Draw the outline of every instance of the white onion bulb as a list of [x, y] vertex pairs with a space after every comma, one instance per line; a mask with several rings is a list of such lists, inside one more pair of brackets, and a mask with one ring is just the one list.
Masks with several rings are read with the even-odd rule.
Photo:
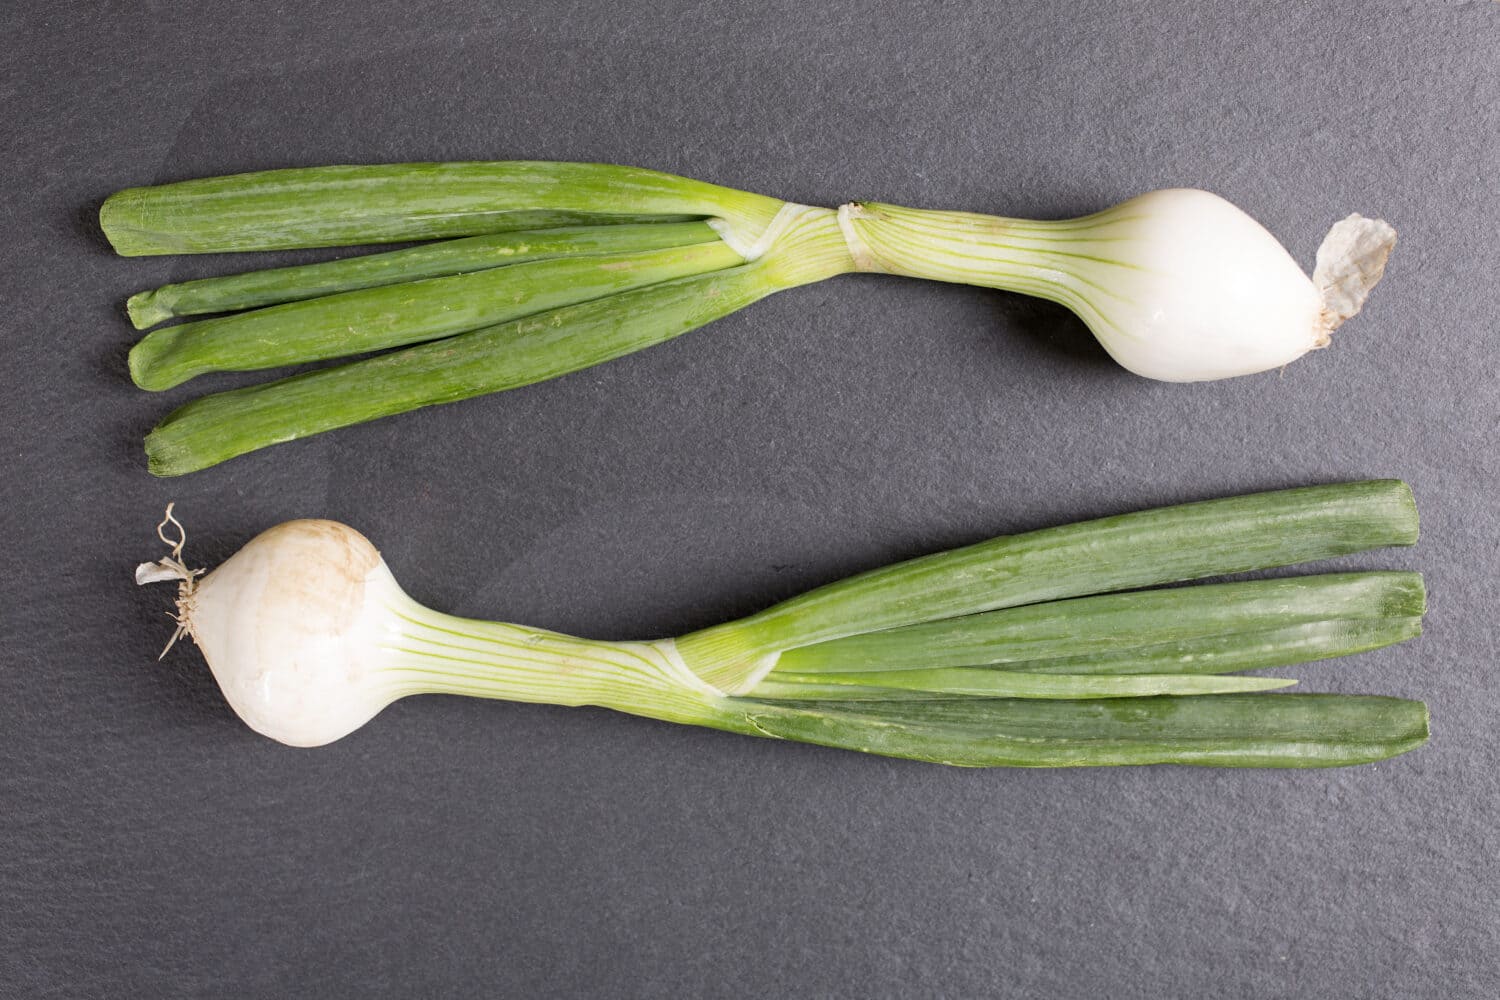
[[398, 698], [417, 693], [446, 693], [565, 705], [599, 705], [673, 721], [702, 721], [716, 693], [685, 667], [671, 642], [598, 642], [510, 624], [463, 619], [432, 611], [405, 595], [372, 543], [352, 527], [328, 520], [294, 520], [264, 531], [201, 580], [180, 562], [181, 540], [167, 559], [137, 567], [137, 583], [179, 581], [178, 630], [196, 641], [229, 705], [251, 729], [283, 743], [302, 747], [324, 745], [350, 734]]
[[1114, 359], [1130, 371], [1155, 379], [1182, 382], [1223, 378], [1274, 369], [1328, 343], [1331, 330], [1356, 313], [1381, 275], [1396, 234], [1387, 223], [1351, 215], [1332, 228], [1318, 252], [1316, 274], [1310, 279], [1275, 238], [1254, 219], [1218, 195], [1194, 189], [1165, 189], [1138, 196], [1092, 216], [1043, 223], [964, 213], [923, 211], [876, 204], [845, 205], [839, 219], [855, 261], [863, 269], [1008, 289], [1054, 300], [1076, 312]]

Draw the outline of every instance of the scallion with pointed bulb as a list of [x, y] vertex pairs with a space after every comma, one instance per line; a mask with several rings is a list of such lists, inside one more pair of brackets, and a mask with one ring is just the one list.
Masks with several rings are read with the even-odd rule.
[[[1034, 221], [855, 202], [832, 211], [646, 170], [598, 164], [500, 162], [302, 168], [196, 180], [119, 192], [103, 204], [100, 224], [121, 254], [201, 253], [335, 246], [454, 237], [460, 240], [365, 258], [183, 283], [132, 298], [132, 315], [140, 324], [211, 309], [303, 303], [157, 331], [140, 344], [131, 369], [142, 385], [161, 389], [200, 370], [245, 370], [411, 344], [380, 357], [205, 397], [174, 410], [146, 439], [150, 468], [159, 475], [180, 475], [268, 445], [420, 407], [531, 384], [651, 346], [737, 310], [773, 292], [851, 272], [876, 272], [979, 285], [1044, 297], [1075, 311], [1113, 357], [1134, 373], [1172, 381], [1215, 379], [1277, 368], [1328, 342], [1332, 330], [1358, 311], [1381, 274], [1396, 234], [1386, 223], [1351, 215], [1328, 232], [1310, 279], [1275, 238], [1245, 213], [1208, 192], [1179, 189], [1151, 192], [1081, 219]], [[700, 255], [692, 273], [649, 272], [638, 287], [582, 288], [571, 298], [538, 296], [504, 313], [469, 307], [469, 297], [505, 281], [452, 281], [451, 321], [435, 322], [427, 284], [403, 300], [402, 281], [506, 266], [506, 256], [488, 249], [540, 241], [566, 226], [587, 227], [591, 236], [545, 254], [553, 266], [524, 265], [543, 275], [656, 260], [684, 228], [717, 236], [720, 256]], [[316, 349], [279, 344], [277, 333], [316, 313]], [[336, 320], [344, 312], [379, 319], [374, 335], [366, 318], [340, 340]]]
[[179, 627], [198, 644], [231, 707], [255, 731], [293, 746], [317, 746], [345, 737], [400, 697], [442, 693], [564, 705], [595, 705], [667, 721], [965, 766], [1065, 766], [1167, 763], [1254, 767], [1334, 766], [1382, 759], [1417, 747], [1427, 740], [1427, 710], [1418, 702], [1386, 697], [1254, 694], [1293, 682], [1227, 672], [1351, 654], [1416, 636], [1426, 599], [1417, 573], [1344, 573], [1124, 593], [1136, 588], [1319, 559], [1416, 540], [1416, 512], [1404, 483], [1379, 481], [1290, 490], [1158, 509], [996, 539], [855, 576], [735, 622], [675, 639], [607, 643], [516, 625], [456, 618], [424, 607], [402, 592], [374, 545], [353, 529], [331, 521], [292, 521], [268, 530], [202, 579], [182, 562], [179, 536], [169, 557], [137, 568], [138, 583], [177, 581]]

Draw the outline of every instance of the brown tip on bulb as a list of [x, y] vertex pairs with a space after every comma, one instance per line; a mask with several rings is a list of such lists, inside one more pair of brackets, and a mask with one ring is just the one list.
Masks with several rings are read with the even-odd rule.
[[295, 617], [322, 621], [328, 629], [341, 630], [360, 611], [366, 577], [382, 561], [379, 552], [364, 535], [345, 524], [329, 520], [305, 519], [282, 523], [261, 533], [244, 546], [230, 561], [248, 559], [263, 561], [269, 578], [278, 582], [273, 604]]
[[1315, 338], [1311, 349], [1316, 350], [1328, 347], [1331, 343], [1331, 333], [1343, 322], [1343, 318], [1330, 310], [1325, 306], [1320, 311], [1315, 330]]
[[1360, 311], [1369, 294], [1381, 279], [1389, 256], [1396, 243], [1396, 230], [1383, 220], [1365, 218], [1352, 213], [1331, 228], [1317, 251], [1313, 280], [1323, 303], [1316, 347], [1328, 346], [1330, 332]]

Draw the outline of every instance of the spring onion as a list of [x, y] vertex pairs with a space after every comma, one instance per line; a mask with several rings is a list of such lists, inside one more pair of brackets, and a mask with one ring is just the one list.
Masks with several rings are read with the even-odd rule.
[[[131, 369], [144, 386], [163, 389], [196, 371], [253, 368], [411, 344], [375, 365], [365, 361], [319, 372], [316, 383], [295, 377], [199, 400], [171, 413], [146, 440], [150, 468], [160, 476], [190, 472], [258, 448], [368, 419], [550, 379], [664, 341], [781, 290], [851, 272], [876, 272], [979, 285], [1044, 297], [1075, 311], [1114, 358], [1135, 373], [1171, 381], [1214, 379], [1277, 368], [1328, 342], [1332, 330], [1356, 313], [1381, 275], [1396, 234], [1386, 223], [1353, 215], [1334, 225], [1320, 248], [1311, 280], [1267, 230], [1226, 200], [1199, 190], [1154, 191], [1081, 219], [1035, 221], [862, 202], [821, 209], [642, 169], [595, 164], [504, 162], [302, 168], [188, 181], [118, 192], [101, 207], [101, 225], [118, 251], [125, 255], [243, 251], [461, 237], [526, 243], [547, 238], [535, 229], [572, 225], [621, 230], [610, 245], [578, 249], [580, 266], [597, 252], [639, 261], [665, 244], [637, 235], [659, 228], [710, 230], [722, 252], [690, 277], [650, 273], [656, 281], [583, 302], [597, 287], [566, 303], [540, 295], [498, 315], [470, 305], [484, 281], [424, 287], [448, 289], [449, 322], [422, 322], [428, 299], [386, 319], [390, 337], [337, 336], [336, 316], [379, 302], [398, 302], [407, 281], [436, 280], [433, 261], [486, 244], [442, 245], [325, 264], [167, 286], [132, 298], [131, 314], [138, 325], [215, 308], [236, 309], [327, 296], [315, 352], [223, 351], [219, 336], [243, 319], [246, 344], [280, 340], [309, 312], [283, 311], [167, 328], [143, 340]], [[463, 371], [454, 375], [417, 341], [441, 339]], [[381, 296], [340, 299], [368, 279], [387, 289]], [[158, 361], [160, 347], [182, 360]]]
[[1408, 638], [1418, 633], [1425, 595], [1414, 573], [1348, 573], [1121, 593], [1132, 588], [1317, 559], [1416, 540], [1416, 512], [1404, 483], [1381, 481], [1289, 490], [1159, 509], [1001, 538], [852, 577], [737, 622], [676, 639], [609, 643], [511, 624], [455, 618], [424, 607], [403, 593], [373, 545], [352, 528], [330, 521], [292, 521], [263, 532], [206, 577], [181, 561], [183, 538], [160, 533], [173, 553], [136, 569], [138, 583], [177, 581], [179, 630], [197, 642], [230, 705], [253, 730], [293, 746], [318, 746], [350, 734], [399, 697], [444, 693], [563, 705], [596, 705], [657, 719], [888, 755], [970, 766], [1063, 766], [1158, 763], [1291, 767], [1331, 766], [1378, 760], [1421, 746], [1428, 734], [1423, 704], [1384, 696], [1258, 694], [1290, 680], [1227, 675], [1227, 670], [1344, 655]]

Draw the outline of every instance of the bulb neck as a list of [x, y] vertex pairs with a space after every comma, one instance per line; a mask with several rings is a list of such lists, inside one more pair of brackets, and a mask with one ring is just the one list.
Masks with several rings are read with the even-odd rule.
[[838, 220], [859, 270], [1015, 291], [1075, 306], [1079, 265], [1097, 257], [1097, 227], [1110, 223], [1107, 212], [1082, 218], [1052, 221], [1034, 221], [963, 212], [922, 210], [871, 202], [845, 204], [838, 211]]
[[593, 705], [674, 722], [703, 723], [722, 695], [685, 666], [672, 641], [614, 642], [585, 639], [519, 625], [464, 619], [436, 612], [400, 595], [389, 599], [385, 609], [388, 625], [380, 641], [380, 657], [376, 680], [392, 700], [412, 694], [440, 693], [569, 706]]

